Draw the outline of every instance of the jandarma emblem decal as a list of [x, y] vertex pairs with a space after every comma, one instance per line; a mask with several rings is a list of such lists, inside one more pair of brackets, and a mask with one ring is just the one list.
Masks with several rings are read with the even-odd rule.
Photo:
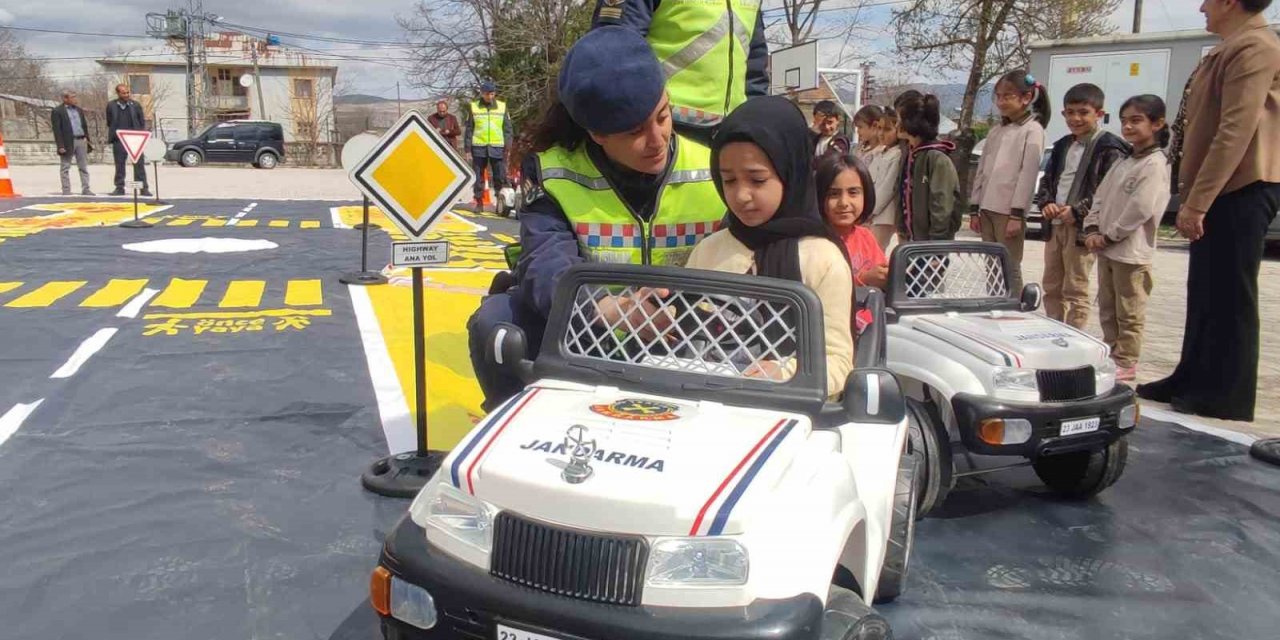
[[622, 399], [609, 404], [590, 405], [590, 408], [593, 412], [616, 419], [636, 421], [666, 421], [678, 418], [678, 406], [661, 402], [638, 399]]

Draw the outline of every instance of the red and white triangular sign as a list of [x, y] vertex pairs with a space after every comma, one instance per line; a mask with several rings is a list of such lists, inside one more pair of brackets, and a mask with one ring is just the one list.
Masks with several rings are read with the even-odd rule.
[[149, 131], [137, 130], [116, 130], [117, 138], [124, 147], [128, 154], [131, 164], [137, 163], [143, 154], [143, 148], [152, 135]]

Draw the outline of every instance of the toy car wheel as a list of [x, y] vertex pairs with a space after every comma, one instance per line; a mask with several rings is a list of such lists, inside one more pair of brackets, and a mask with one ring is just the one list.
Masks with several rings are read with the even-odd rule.
[[1099, 451], [1085, 451], [1042, 457], [1033, 462], [1033, 467], [1038, 477], [1053, 491], [1063, 497], [1074, 499], [1086, 499], [1099, 493], [1116, 482], [1122, 474], [1127, 462], [1128, 445], [1126, 439], [1119, 439]]
[[953, 463], [949, 438], [933, 405], [908, 397], [909, 436], [914, 454], [917, 458], [916, 474], [918, 483], [916, 517], [921, 519], [937, 506], [943, 503], [954, 482]]
[[894, 601], [904, 591], [914, 536], [914, 528], [916, 519], [918, 478], [916, 471], [923, 456], [917, 449], [901, 456], [895, 490], [893, 513], [886, 553], [879, 577], [874, 602], [878, 604]]
[[850, 590], [837, 586], [831, 586], [821, 626], [820, 640], [891, 640], [893, 636], [888, 621], [875, 612]]

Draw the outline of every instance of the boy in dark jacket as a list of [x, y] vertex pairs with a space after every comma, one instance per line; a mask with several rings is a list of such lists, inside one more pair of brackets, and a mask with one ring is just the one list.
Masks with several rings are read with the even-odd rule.
[[1104, 115], [1104, 92], [1095, 85], [1083, 82], [1069, 89], [1064, 98], [1063, 115], [1071, 133], [1054, 143], [1036, 198], [1044, 217], [1045, 263], [1043, 282], [1045, 293], [1045, 309], [1048, 316], [1080, 329], [1085, 328], [1090, 312], [1089, 279], [1096, 259], [1084, 246], [1083, 221], [1092, 205], [1095, 192], [1107, 172], [1115, 162], [1129, 154], [1129, 145], [1117, 136], [1101, 130], [1099, 124]]

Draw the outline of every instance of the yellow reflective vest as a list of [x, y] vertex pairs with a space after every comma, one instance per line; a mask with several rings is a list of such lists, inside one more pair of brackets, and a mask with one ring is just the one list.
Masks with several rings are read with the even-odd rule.
[[716, 124], [733, 109], [746, 100], [746, 68], [748, 55], [760, 8], [760, 0], [662, 0], [652, 17], [647, 38], [668, 79], [667, 89], [673, 106], [673, 115], [677, 121], [697, 126], [710, 126]]
[[496, 100], [493, 106], [484, 105], [481, 101], [472, 101], [471, 106], [471, 112], [474, 128], [471, 142], [471, 146], [494, 147], [505, 147], [504, 130], [504, 122], [507, 110], [505, 101]]
[[587, 260], [597, 262], [682, 266], [698, 241], [717, 230], [727, 210], [711, 180], [709, 148], [676, 135], [673, 162], [655, 200], [656, 213], [647, 220], [628, 206], [618, 195], [588, 155], [585, 143], [570, 151], [558, 146], [538, 154], [543, 189], [561, 208], [577, 236], [580, 252]]

